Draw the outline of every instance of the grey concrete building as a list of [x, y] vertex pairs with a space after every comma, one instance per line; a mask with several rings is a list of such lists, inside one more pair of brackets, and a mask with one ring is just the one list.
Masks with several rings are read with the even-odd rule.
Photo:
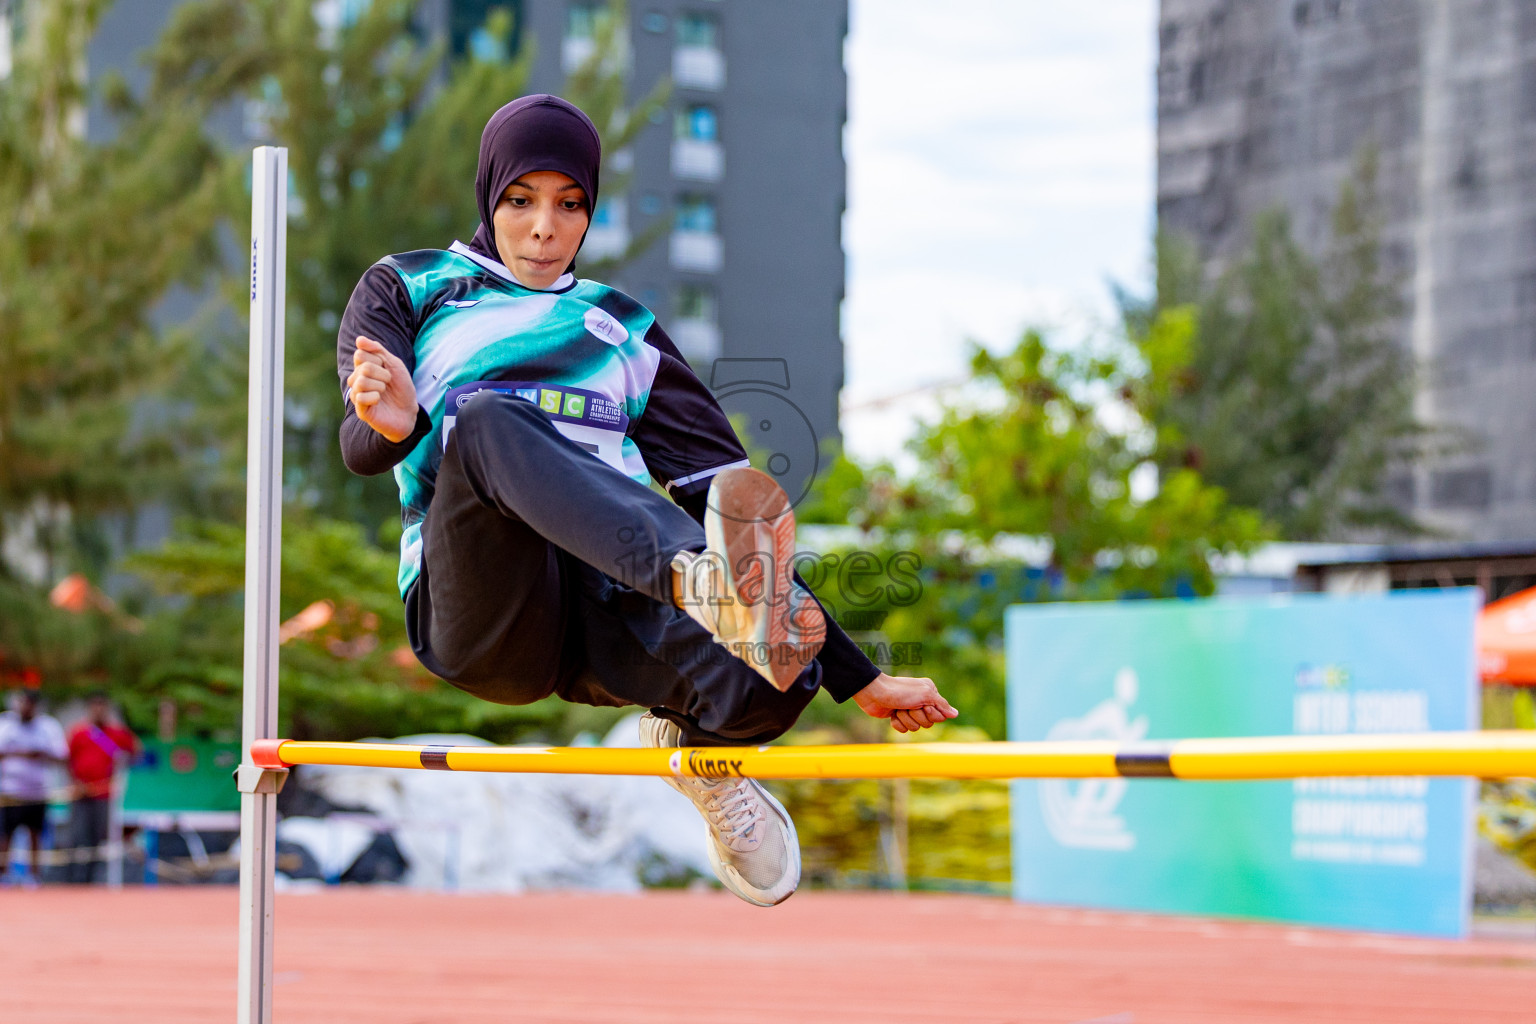
[[[847, 183], [842, 144], [847, 88], [842, 49], [847, 27], [847, 0], [630, 0], [628, 30], [630, 95], [640, 97], [664, 77], [672, 80], [672, 111], [641, 134], [630, 155], [633, 179], [627, 195], [606, 198], [587, 242], [598, 253], [615, 252], [660, 221], [668, 226], [659, 241], [619, 273], [614, 283], [650, 307], [733, 416], [739, 416], [793, 498], [808, 484], [818, 461], [818, 443], [838, 436], [838, 399], [844, 374], [840, 311], [845, 279], [840, 227]], [[567, 73], [591, 52], [593, 25], [604, 5], [586, 0], [521, 0], [522, 28], [536, 43], [530, 88], [557, 93]], [[472, 16], [487, 0], [438, 0]]]
[[1289, 210], [1301, 242], [1317, 249], [1326, 239], [1327, 216], [1354, 157], [1367, 144], [1377, 148], [1387, 223], [1387, 262], [1404, 281], [1401, 338], [1422, 369], [1420, 411], [1427, 419], [1468, 430], [1477, 444], [1402, 479], [1402, 495], [1425, 521], [1460, 538], [1483, 541], [1536, 538], [1536, 109], [1536, 4], [1526, 0], [1161, 0], [1159, 24], [1157, 209], [1160, 226], [1194, 236], [1215, 266], [1241, 247], [1252, 215], [1275, 205]]
[[[847, 0], [631, 0], [625, 74], [633, 97], [643, 96], [663, 77], [673, 82], [671, 109], [647, 128], [621, 162], [633, 170], [628, 194], [607, 193], [596, 214], [585, 251], [592, 256], [613, 255], [660, 223], [659, 239], [610, 281], [651, 308], [730, 413], [740, 418], [793, 498], [804, 491], [816, 470], [820, 445], [838, 437], [838, 402], [844, 368], [840, 321], [845, 275], [840, 229], [847, 185], [842, 143], [847, 91], [842, 49], [847, 30]], [[590, 0], [419, 0], [421, 27], [459, 51], [477, 45], [476, 33], [492, 8], [511, 8], [519, 37], [535, 46], [529, 89], [559, 93], [566, 74], [592, 52], [594, 28], [606, 5]], [[117, 68], [139, 79], [138, 58], [183, 0], [116, 0], [90, 49], [90, 69]], [[316, 0], [315, 13], [325, 23], [341, 21], [368, 0]], [[104, 119], [92, 117], [91, 131], [110, 130]], [[241, 134], [234, 115], [225, 133]]]

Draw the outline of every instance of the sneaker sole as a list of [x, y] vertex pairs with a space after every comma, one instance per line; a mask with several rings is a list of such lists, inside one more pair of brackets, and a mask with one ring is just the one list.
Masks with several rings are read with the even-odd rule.
[[790, 627], [796, 524], [787, 495], [772, 477], [756, 469], [738, 468], [718, 473], [711, 487], [711, 510], [719, 524], [719, 545], [725, 557], [728, 582], [735, 592], [731, 597], [750, 607], [767, 601], [765, 650], [751, 654], [767, 654], [769, 681], [778, 689], [785, 692], [820, 650], [825, 638], [826, 624], [820, 608], [811, 600], [797, 609], [795, 626], [798, 636], [791, 640]]

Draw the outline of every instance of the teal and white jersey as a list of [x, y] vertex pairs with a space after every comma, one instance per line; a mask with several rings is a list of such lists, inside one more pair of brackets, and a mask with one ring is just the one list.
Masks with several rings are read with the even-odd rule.
[[644, 340], [654, 323], [654, 315], [633, 299], [603, 284], [566, 275], [544, 292], [523, 287], [502, 265], [457, 242], [448, 250], [425, 250], [389, 256], [375, 265], [392, 271], [404, 286], [414, 330], [412, 375], [418, 401], [432, 426], [394, 470], [400, 491], [404, 522], [399, 580], [402, 595], [419, 573], [422, 524], [432, 501], [437, 470], [459, 405], [484, 388], [510, 391], [540, 406], [563, 434], [616, 470], [645, 485], [652, 480], [640, 451], [626, 430], [644, 413], [662, 353]]
[[[614, 288], [565, 275], [545, 292], [523, 287], [504, 266], [477, 248], [456, 243], [448, 250], [425, 250], [386, 257], [365, 272], [344, 310], [338, 333], [337, 368], [344, 398], [359, 335], [377, 341], [403, 362], [412, 375], [420, 406], [414, 431], [400, 442], [392, 442], [359, 419], [349, 404], [339, 432], [343, 459], [352, 472], [371, 476], [393, 470], [399, 486], [403, 527], [398, 581], [404, 598], [421, 575], [423, 525], [429, 515], [442, 456], [461, 400], [486, 388], [512, 393], [538, 406], [565, 436], [619, 473], [643, 484], [655, 478], [686, 513], [702, 524], [710, 483], [719, 471], [748, 464], [744, 450], [724, 412], [646, 308]], [[826, 670], [822, 681], [841, 701], [878, 676], [878, 670], [831, 620], [819, 660]]]

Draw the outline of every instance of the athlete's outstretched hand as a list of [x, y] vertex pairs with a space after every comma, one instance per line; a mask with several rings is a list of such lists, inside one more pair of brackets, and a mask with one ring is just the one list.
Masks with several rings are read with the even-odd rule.
[[359, 335], [354, 353], [354, 368], [347, 381], [347, 396], [355, 408], [358, 418], [392, 442], [398, 442], [410, 436], [417, 421], [417, 400], [412, 377], [402, 361], [379, 343]]
[[854, 695], [853, 699], [866, 714], [878, 718], [889, 718], [894, 728], [900, 732], [914, 732], [956, 717], [958, 713], [939, 692], [931, 679], [911, 677], [895, 677], [882, 673], [876, 679]]

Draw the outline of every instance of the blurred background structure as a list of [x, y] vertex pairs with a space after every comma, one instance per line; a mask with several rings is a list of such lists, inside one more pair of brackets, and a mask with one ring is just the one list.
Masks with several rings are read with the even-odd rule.
[[[671, 108], [652, 115], [653, 125], [639, 132], [620, 166], [630, 167], [626, 191], [603, 204], [586, 245], [592, 256], [623, 253], [636, 238], [643, 243], [611, 281], [654, 311], [707, 383], [719, 358], [717, 391], [752, 379], [779, 386], [788, 405], [765, 431], [762, 416], [741, 418], [757, 444], [787, 457], [786, 488], [793, 494], [813, 476], [820, 446], [839, 441], [837, 406], [843, 383], [843, 345], [840, 320], [844, 275], [841, 218], [847, 202], [843, 142], [847, 89], [842, 53], [848, 26], [847, 0], [790, 0], [772, 5], [667, 0], [631, 3], [623, 30], [628, 89], [637, 97], [663, 80], [671, 83]], [[559, 0], [520, 0], [513, 13], [536, 44], [528, 88], [554, 92], [594, 51], [607, 5]], [[489, 3], [437, 0], [461, 20]], [[739, 360], [782, 360], [783, 369], [742, 365]], [[663, 236], [645, 246], [661, 226]]]
[[1389, 485], [1394, 498], [1428, 525], [1474, 541], [1528, 541], [1536, 531], [1536, 409], [1528, 399], [1536, 383], [1536, 166], [1531, 156], [1536, 120], [1536, 83], [1530, 67], [1536, 48], [1536, 12], [1522, 1], [1397, 3], [1390, 0], [1162, 0], [1159, 19], [1157, 209], [1159, 228], [1195, 239], [1209, 271], [1217, 272], [1237, 259], [1256, 216], [1277, 206], [1287, 212], [1302, 248], [1320, 255], [1329, 245], [1331, 212], [1340, 188], [1363, 152], [1372, 153], [1378, 178], [1382, 263], [1402, 302], [1391, 333], [1421, 370], [1415, 406], [1421, 419], [1463, 430], [1469, 443], [1460, 451], [1394, 470]]

